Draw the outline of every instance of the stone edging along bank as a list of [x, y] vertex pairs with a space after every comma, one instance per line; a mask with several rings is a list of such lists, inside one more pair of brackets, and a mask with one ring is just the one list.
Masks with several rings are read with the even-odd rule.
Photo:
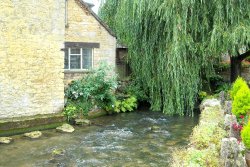
[[201, 113], [199, 123], [194, 129], [190, 137], [190, 144], [186, 148], [174, 150], [172, 156], [172, 167], [194, 167], [199, 166], [205, 167], [209, 166], [216, 167], [245, 167], [246, 165], [244, 157], [241, 152], [242, 145], [239, 143], [233, 134], [232, 130], [231, 125], [235, 120], [231, 114], [226, 112], [226, 111], [230, 110], [230, 106], [227, 101], [225, 104], [227, 105], [222, 105], [220, 101], [216, 99], [205, 99], [200, 106]]
[[[60, 114], [56, 114], [40, 115], [27, 117], [13, 118], [0, 120], [0, 137], [7, 136], [11, 136], [28, 132], [44, 130], [50, 129], [54, 129], [59, 126], [66, 122], [66, 119], [61, 112]], [[89, 119], [100, 117], [108, 114], [107, 113], [107, 112], [103, 110], [93, 110], [88, 113], [88, 114], [89, 115], [84, 118]]]

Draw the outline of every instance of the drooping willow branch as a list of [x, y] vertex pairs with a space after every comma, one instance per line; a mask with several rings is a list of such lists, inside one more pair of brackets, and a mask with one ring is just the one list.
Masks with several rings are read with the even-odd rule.
[[127, 45], [129, 49], [129, 60], [132, 70], [145, 92], [149, 93], [152, 110], [162, 110], [165, 114], [192, 115], [195, 101], [198, 92], [201, 87], [201, 74], [209, 74], [212, 70], [212, 64], [214, 59], [224, 53], [228, 53], [235, 56], [239, 50], [244, 47], [249, 51], [250, 35], [250, 5], [249, 0], [211, 0], [209, 1], [203, 0], [114, 0], [107, 0], [101, 9], [100, 15], [117, 34], [119, 41]]

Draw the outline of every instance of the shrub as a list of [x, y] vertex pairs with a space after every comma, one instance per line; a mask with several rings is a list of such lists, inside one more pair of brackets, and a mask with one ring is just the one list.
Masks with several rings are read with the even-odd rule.
[[125, 112], [126, 111], [133, 111], [136, 107], [137, 109], [137, 101], [136, 97], [132, 96], [128, 98], [123, 101], [122, 104], [121, 111]]
[[228, 92], [229, 92], [230, 88], [231, 88], [231, 84], [229, 83], [223, 83], [219, 85], [218, 85], [215, 91], [215, 93], [220, 93], [221, 91]]
[[207, 92], [203, 91], [201, 91], [198, 93], [198, 97], [200, 101], [204, 100], [208, 95]]
[[239, 77], [238, 77], [236, 81], [234, 83], [231, 90], [230, 89], [230, 94], [233, 101], [238, 91], [242, 88], [247, 89], [248, 87], [247, 83], [246, 82], [243, 78]]
[[246, 126], [250, 118], [250, 112], [249, 112], [245, 115], [240, 115], [238, 119], [238, 122], [241, 127], [245, 126], [245, 124]]
[[[117, 86], [117, 83], [116, 76], [112, 71], [110, 67], [109, 67], [104, 63], [102, 63], [97, 70], [95, 70], [91, 72], [85, 77], [81, 79], [72, 82], [67, 89], [66, 88], [65, 94], [68, 99], [68, 103], [66, 104], [65, 113], [66, 117], [71, 117], [73, 114], [74, 116], [73, 111], [77, 116], [77, 114], [84, 115], [95, 105], [99, 107], [104, 108], [107, 106], [114, 104], [115, 98], [115, 97], [114, 93]], [[75, 110], [68, 110], [71, 109], [73, 104], [76, 108]]]
[[66, 116], [68, 121], [69, 121], [73, 118], [76, 117], [77, 111], [77, 110], [76, 106], [72, 104], [68, 104], [64, 109], [64, 112], [63, 112], [65, 116]]
[[99, 68], [91, 75], [88, 75], [84, 80], [85, 88], [85, 92], [87, 92], [90, 97], [94, 99], [95, 103], [99, 106], [103, 108], [104, 107], [107, 105], [113, 104], [115, 97], [114, 93], [116, 88], [117, 88], [117, 79], [116, 74], [114, 74], [109, 67], [105, 64], [101, 64]]
[[245, 126], [244, 126], [242, 131], [241, 132], [241, 137], [244, 144], [247, 149], [250, 150], [250, 122], [247, 122], [249, 123]]
[[135, 97], [138, 101], [147, 101], [148, 99], [148, 97], [145, 92], [136, 82], [136, 80], [135, 80], [131, 82], [130, 82], [125, 89], [125, 93]]
[[142, 88], [138, 83], [138, 81], [134, 78], [130, 78], [129, 80], [125, 81], [123, 81], [119, 82], [118, 88], [116, 93], [118, 94], [125, 95], [134, 96], [137, 100], [138, 101], [147, 101], [148, 99], [148, 97], [145, 92]]
[[248, 86], [243, 86], [239, 88], [239, 89], [234, 96], [234, 99], [232, 105], [232, 113], [238, 117], [238, 119], [241, 115], [245, 115], [249, 112], [250, 108], [250, 88], [249, 90]]
[[112, 92], [117, 86], [116, 75], [110, 75], [108, 74], [112, 73], [111, 68], [110, 68], [105, 64], [101, 64], [98, 69], [93, 71], [87, 75], [87, 76], [79, 80], [73, 81], [65, 91], [65, 95], [70, 99], [76, 100], [82, 98], [86, 99], [90, 98], [94, 98], [98, 101], [104, 101], [105, 98], [111, 98], [109, 97]]
[[107, 106], [105, 109], [110, 112], [114, 112], [117, 113], [130, 111], [130, 112], [136, 109], [137, 107], [137, 101], [136, 97], [132, 96], [130, 96], [130, 97], [122, 99], [123, 100], [116, 100], [114, 104], [110, 106]]
[[209, 84], [212, 90], [214, 91], [221, 85], [225, 83], [223, 77], [217, 74], [211, 74], [211, 76], [209, 76], [208, 81], [209, 79]]

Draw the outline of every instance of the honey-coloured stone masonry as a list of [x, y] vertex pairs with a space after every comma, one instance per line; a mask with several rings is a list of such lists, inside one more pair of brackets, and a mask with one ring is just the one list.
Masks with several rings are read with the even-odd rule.
[[61, 50], [64, 46], [65, 22], [65, 0], [40, 0], [2, 0], [0, 4], [0, 119], [16, 117], [55, 113], [62, 111], [64, 104], [64, 85], [63, 81], [64, 77], [63, 70], [64, 60], [63, 58], [64, 54]]

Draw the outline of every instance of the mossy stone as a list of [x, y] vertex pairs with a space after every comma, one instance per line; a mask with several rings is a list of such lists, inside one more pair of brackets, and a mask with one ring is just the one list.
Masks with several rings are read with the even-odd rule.
[[65, 150], [63, 149], [55, 149], [52, 151], [52, 155], [55, 156], [60, 156], [65, 154]]
[[12, 142], [14, 140], [12, 138], [8, 137], [0, 137], [0, 144], [8, 144]]
[[87, 119], [75, 119], [75, 124], [78, 125], [91, 125], [91, 121]]
[[56, 128], [57, 131], [62, 132], [71, 133], [75, 131], [73, 130], [75, 130], [73, 126], [70, 125], [65, 123], [64, 125], [63, 123], [63, 125]]
[[36, 139], [41, 137], [42, 136], [42, 132], [38, 131], [32, 131], [34, 132], [25, 133], [24, 136], [32, 139]]

